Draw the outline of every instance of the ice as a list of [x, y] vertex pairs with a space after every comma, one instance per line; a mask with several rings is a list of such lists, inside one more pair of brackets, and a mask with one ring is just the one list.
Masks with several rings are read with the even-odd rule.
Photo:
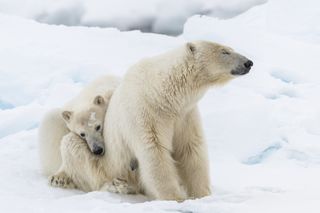
[[0, 100], [0, 109], [9, 109], [15, 107], [11, 104], [6, 102], [4, 102]]
[[115, 27], [121, 30], [127, 30], [138, 29], [147, 32], [152, 32], [177, 35], [183, 31], [183, 25], [189, 16], [196, 14], [205, 14], [216, 17], [223, 18], [231, 18], [245, 11], [254, 6], [265, 2], [267, 0], [231, 0], [227, 1], [219, 0], [212, 1], [202, 0], [191, 0], [187, 1], [181, 0], [137, 0], [133, 1], [123, 0], [66, 0], [62, 1], [48, 0], [30, 0], [26, 1], [16, 0], [12, 0], [9, 2], [5, 0], [0, 0], [0, 12], [29, 18], [41, 22], [51, 24], [73, 26], [88, 26], [111, 27]]
[[277, 143], [277, 144], [272, 145], [268, 147], [256, 155], [252, 156], [251, 156], [243, 162], [243, 163], [251, 165], [253, 164], [257, 164], [261, 163], [277, 151], [282, 148], [281, 144]]
[[[42, 1], [38, 0], [22, 1], [0, 1], [0, 59], [0, 212], [129, 212], [203, 212], [240, 213], [301, 212], [316, 213], [320, 211], [319, 197], [320, 185], [320, 68], [319, 57], [320, 53], [319, 2], [314, 0], [305, 1], [271, 0], [267, 2], [250, 0], [240, 1], [191, 1], [183, 5], [180, 12], [165, 6], [167, 1], [154, 5], [154, 1], [145, 1], [141, 4], [128, 3], [127, 7], [122, 7], [123, 0], [107, 11], [99, 4], [91, 4], [87, 1]], [[251, 72], [221, 88], [212, 88], [199, 103], [210, 159], [210, 170], [213, 194], [205, 198], [178, 203], [171, 201], [151, 201], [141, 195], [124, 196], [105, 192], [86, 193], [76, 190], [66, 190], [49, 187], [46, 178], [40, 174], [37, 141], [37, 132], [40, 120], [48, 109], [61, 106], [73, 97], [89, 82], [100, 75], [109, 74], [123, 76], [129, 66], [142, 58], [158, 54], [187, 42], [204, 39], [226, 44], [253, 60], [254, 64]], [[177, 37], [135, 31], [123, 32], [115, 28], [104, 28], [80, 26], [61, 26], [46, 24], [61, 19], [69, 25], [78, 25], [79, 20], [89, 22], [101, 22], [101, 26], [108, 17], [120, 22], [114, 25], [128, 27], [146, 21], [142, 25], [155, 27], [160, 31], [173, 29], [163, 27], [173, 20], [179, 20], [175, 25], [179, 25], [189, 16], [199, 12], [199, 8], [211, 8], [207, 15], [197, 15], [190, 17], [184, 25], [183, 34]], [[43, 13], [44, 24], [35, 20]], [[164, 12], [154, 17], [155, 8]], [[170, 14], [178, 16], [173, 19], [168, 18]], [[132, 17], [134, 7], [136, 16]], [[103, 0], [98, 2], [107, 5]]]

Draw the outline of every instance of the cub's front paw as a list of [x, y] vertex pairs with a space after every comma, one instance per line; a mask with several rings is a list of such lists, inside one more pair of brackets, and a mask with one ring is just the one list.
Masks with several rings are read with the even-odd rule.
[[118, 192], [118, 193], [125, 194], [136, 194], [138, 193], [138, 189], [133, 185], [129, 184], [128, 183], [127, 181], [119, 178], [115, 178], [114, 180], [113, 178], [112, 185], [115, 186]]
[[58, 173], [60, 174], [53, 175], [49, 177], [49, 185], [53, 186], [54, 187], [67, 188], [72, 189], [76, 188], [76, 187], [71, 178], [69, 178], [66, 174], [62, 173]]
[[101, 190], [107, 191], [115, 193], [126, 194], [136, 194], [137, 192], [137, 190], [133, 187], [128, 184], [127, 181], [119, 178], [114, 178], [111, 183], [105, 183]]

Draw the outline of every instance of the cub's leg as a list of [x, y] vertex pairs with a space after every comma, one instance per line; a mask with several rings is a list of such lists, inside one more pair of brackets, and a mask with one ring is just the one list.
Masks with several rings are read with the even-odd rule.
[[63, 171], [57, 173], [56, 174], [49, 177], [49, 184], [54, 187], [56, 187], [72, 189], [76, 188], [76, 186], [73, 182], [71, 178]]
[[118, 178], [114, 178], [111, 182], [107, 182], [102, 186], [101, 190], [103, 191], [107, 191], [116, 193], [127, 194], [132, 194], [143, 193], [143, 191], [138, 180], [139, 174], [138, 168], [139, 166], [137, 159], [133, 158], [130, 162], [128, 174], [128, 178], [130, 182], [124, 179]]
[[[71, 132], [63, 138], [61, 144], [62, 164], [58, 172], [54, 175], [49, 178], [49, 184], [56, 187], [69, 188], [77, 188], [84, 191], [94, 191], [98, 190], [126, 194], [134, 194], [138, 192], [137, 186], [129, 185], [127, 181], [122, 179], [116, 178], [112, 180], [112, 174], [106, 174], [103, 163], [106, 163], [101, 156], [96, 156], [91, 153], [88, 148], [86, 142], [77, 135]], [[137, 168], [133, 168], [136, 170]], [[135, 172], [137, 171], [130, 171]]]
[[188, 195], [191, 198], [198, 198], [210, 195], [210, 183], [208, 157], [207, 149], [203, 134], [200, 118], [197, 107], [187, 115], [181, 121], [177, 123], [175, 130], [173, 142], [174, 150], [173, 158], [178, 162], [178, 168], [180, 176], [185, 185], [187, 189]]
[[49, 184], [57, 187], [70, 188], [68, 187], [64, 187], [64, 183], [69, 183], [80, 189], [84, 191], [90, 191], [97, 190], [102, 184], [105, 179], [105, 175], [100, 167], [99, 159], [94, 156], [89, 150], [86, 142], [77, 135], [71, 132], [62, 138], [60, 149], [62, 160], [61, 166], [57, 173], [49, 178]]

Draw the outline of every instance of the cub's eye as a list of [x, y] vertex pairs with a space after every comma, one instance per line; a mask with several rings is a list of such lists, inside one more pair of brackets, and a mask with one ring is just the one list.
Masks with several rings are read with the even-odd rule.
[[95, 130], [98, 131], [101, 129], [101, 126], [99, 125], [95, 127]]
[[226, 55], [230, 55], [230, 51], [229, 53], [228, 51], [223, 49], [222, 52], [222, 54]]
[[83, 138], [85, 138], [85, 133], [80, 133], [80, 136]]

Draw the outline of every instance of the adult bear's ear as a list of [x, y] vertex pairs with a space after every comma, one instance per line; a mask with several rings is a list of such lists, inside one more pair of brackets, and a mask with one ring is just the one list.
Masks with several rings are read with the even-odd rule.
[[70, 111], [63, 111], [62, 114], [63, 119], [67, 122], [69, 122], [71, 119], [73, 113]]
[[114, 91], [112, 90], [109, 91], [105, 94], [106, 102], [109, 102], [112, 96]]
[[194, 44], [190, 42], [189, 41], [186, 45], [187, 49], [188, 52], [193, 55], [195, 53], [196, 49], [195, 44]]
[[93, 102], [93, 103], [97, 105], [101, 105], [105, 103], [105, 101], [103, 97], [99, 95], [97, 96], [96, 96]]

